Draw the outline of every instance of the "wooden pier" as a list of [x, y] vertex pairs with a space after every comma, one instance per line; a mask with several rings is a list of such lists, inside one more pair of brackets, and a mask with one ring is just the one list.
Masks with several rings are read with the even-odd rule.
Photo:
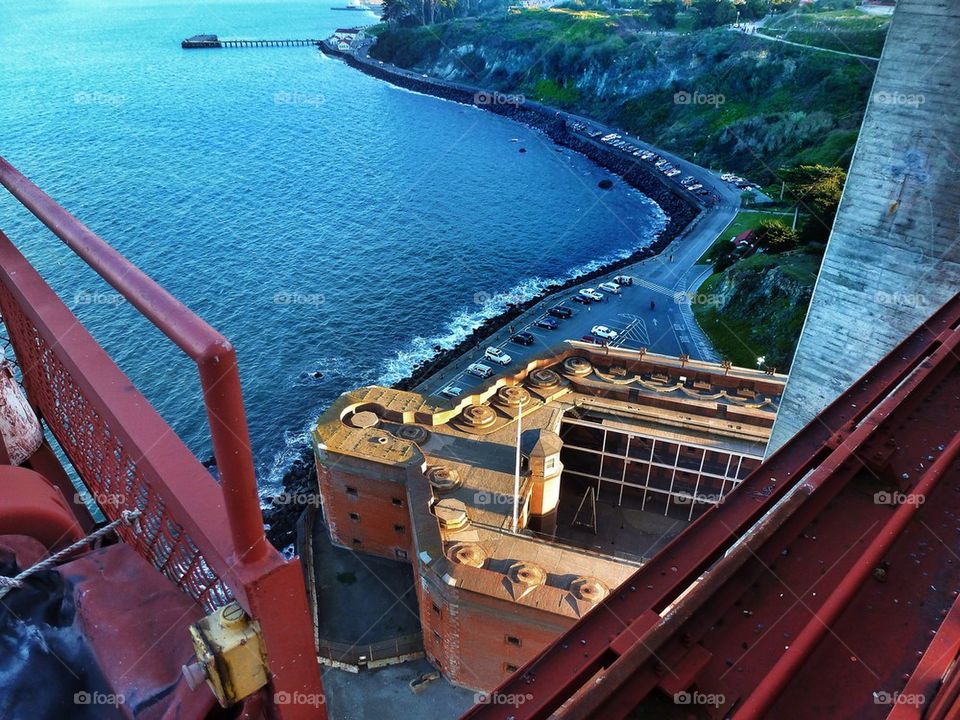
[[320, 41], [315, 39], [289, 39], [277, 40], [255, 39], [221, 39], [216, 35], [196, 35], [181, 41], [181, 47], [185, 49], [205, 48], [272, 47], [307, 46], [317, 46]]

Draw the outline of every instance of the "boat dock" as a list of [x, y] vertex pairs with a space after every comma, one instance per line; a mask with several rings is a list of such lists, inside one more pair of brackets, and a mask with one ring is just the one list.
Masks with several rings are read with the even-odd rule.
[[217, 35], [207, 34], [200, 34], [181, 40], [181, 47], [185, 49], [205, 48], [270, 47], [295, 46], [317, 46], [320, 41], [315, 39], [285, 39], [279, 40], [257, 39], [220, 39]]

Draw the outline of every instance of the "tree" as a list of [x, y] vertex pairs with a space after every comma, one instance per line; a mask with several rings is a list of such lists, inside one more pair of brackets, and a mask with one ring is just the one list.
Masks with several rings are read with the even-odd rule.
[[809, 208], [813, 213], [832, 220], [837, 210], [846, 176], [845, 172], [841, 167], [817, 165], [802, 165], [783, 170], [782, 175], [787, 184], [791, 194], [796, 200]]
[[770, 9], [770, 5], [769, 0], [746, 0], [743, 4], [741, 10], [741, 17], [748, 19], [759, 19], [765, 17], [768, 13]]
[[825, 242], [833, 225], [846, 177], [846, 173], [842, 168], [819, 165], [802, 165], [782, 171], [782, 177], [786, 182], [790, 194], [802, 208], [808, 210], [813, 216], [807, 223], [800, 239], [803, 244], [814, 242]]
[[693, 7], [696, 14], [695, 25], [698, 29], [709, 28], [732, 23], [736, 20], [737, 12], [731, 0], [695, 0]]
[[771, 253], [779, 253], [795, 248], [798, 241], [798, 232], [776, 220], [763, 220], [754, 232], [753, 239], [757, 247], [767, 250]]
[[677, 4], [675, 0], [655, 0], [648, 4], [652, 18], [656, 24], [663, 28], [670, 29], [676, 26]]

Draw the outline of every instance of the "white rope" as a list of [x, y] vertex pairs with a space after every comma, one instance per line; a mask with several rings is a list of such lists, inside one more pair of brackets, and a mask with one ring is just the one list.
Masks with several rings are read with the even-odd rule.
[[26, 579], [30, 576], [41, 571], [46, 570], [55, 565], [78, 549], [108, 534], [121, 524], [130, 524], [142, 514], [139, 509], [121, 511], [121, 517], [97, 530], [36, 564], [24, 570], [15, 577], [0, 576], [0, 600], [13, 589], [22, 587]]

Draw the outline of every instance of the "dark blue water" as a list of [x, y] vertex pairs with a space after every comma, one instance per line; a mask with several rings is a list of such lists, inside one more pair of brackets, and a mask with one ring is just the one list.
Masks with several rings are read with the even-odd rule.
[[[342, 391], [362, 383], [392, 383], [439, 345], [449, 347], [511, 300], [648, 243], [665, 223], [661, 211], [642, 195], [621, 185], [608, 192], [595, 187], [605, 174], [583, 158], [558, 150], [541, 135], [488, 113], [389, 87], [309, 48], [180, 50], [181, 38], [206, 31], [225, 37], [327, 37], [338, 25], [375, 22], [371, 14], [331, 11], [330, 3], [100, 0], [0, 2], [0, 153], [237, 345], [260, 483], [267, 488], [319, 411]], [[191, 365], [5, 193], [0, 198], [0, 223], [164, 416], [200, 457], [210, 454], [205, 421]]]

